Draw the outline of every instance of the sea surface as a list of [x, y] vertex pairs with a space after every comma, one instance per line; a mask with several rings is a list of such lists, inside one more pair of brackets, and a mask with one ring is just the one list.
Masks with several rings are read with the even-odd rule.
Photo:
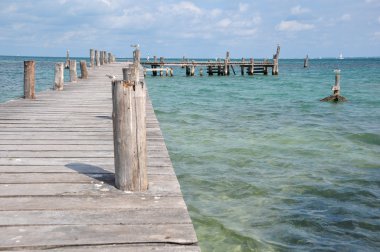
[[[207, 76], [185, 77], [184, 69], [174, 69], [175, 77], [146, 77], [149, 94], [160, 122], [173, 164], [203, 251], [379, 251], [380, 245], [380, 58], [359, 59], [310, 59], [308, 69], [303, 69], [303, 60], [280, 59], [278, 76], [267, 75], [240, 76], [240, 69], [234, 69], [238, 74], [227, 77]], [[22, 95], [22, 57], [0, 57], [0, 103]], [[37, 63], [37, 90], [52, 88], [54, 75], [54, 63], [65, 58], [38, 58]], [[341, 94], [349, 100], [345, 103], [325, 103], [318, 100], [330, 95], [335, 76], [333, 69], [341, 69]]]

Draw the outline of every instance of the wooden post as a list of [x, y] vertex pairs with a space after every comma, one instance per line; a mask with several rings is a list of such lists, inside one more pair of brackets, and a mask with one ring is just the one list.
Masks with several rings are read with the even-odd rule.
[[54, 86], [54, 90], [62, 91], [64, 87], [64, 63], [56, 63], [55, 66], [55, 77]]
[[80, 62], [81, 78], [82, 79], [86, 79], [88, 78], [88, 74], [86, 62], [85, 60], [81, 60]]
[[192, 65], [190, 67], [190, 76], [194, 76], [195, 74], [195, 67], [196, 66]]
[[70, 60], [69, 63], [69, 68], [70, 78], [70, 82], [77, 82], [77, 73], [76, 64], [76, 60]]
[[104, 53], [104, 64], [108, 64], [108, 54], [105, 50]]
[[250, 62], [251, 64], [249, 68], [249, 75], [254, 75], [254, 59], [252, 58], [251, 57]]
[[[208, 75], [211, 76], [213, 75], [213, 69], [211, 64], [209, 65], [208, 66]], [[210, 59], [208, 62], [210, 63]]]
[[190, 76], [191, 73], [190, 68], [187, 64], [186, 66], [186, 76]]
[[112, 53], [108, 53], [108, 63], [112, 63]]
[[132, 66], [123, 69], [123, 74], [124, 80], [112, 80], [113, 113], [114, 150], [115, 164], [115, 184], [118, 189], [126, 191], [144, 191], [148, 189], [147, 168], [146, 126], [146, 112], [145, 108], [146, 102], [146, 85], [144, 85], [144, 81], [139, 79], [139, 70], [140, 66], [137, 60]]
[[171, 66], [170, 71], [170, 77], [173, 77], [173, 68]]
[[308, 66], [308, 61], [309, 59], [307, 54], [304, 60], [304, 68], [307, 68]]
[[100, 58], [99, 51], [97, 50], [95, 50], [95, 63], [96, 67], [99, 67], [100, 65]]
[[93, 68], [94, 68], [95, 64], [95, 58], [94, 49], [90, 49], [90, 67]]
[[103, 51], [100, 51], [100, 65], [103, 65], [104, 63], [104, 55]]
[[35, 61], [24, 61], [24, 98], [27, 99], [35, 99]]
[[337, 69], [335, 71], [334, 69], [335, 75], [335, 84], [332, 88], [333, 94], [320, 100], [320, 101], [329, 102], [344, 102], [348, 100], [344, 97], [340, 95], [340, 71], [341, 70]]
[[157, 61], [157, 56], [154, 56], [153, 58], [153, 62], [156, 63]]
[[230, 54], [228, 50], [226, 53], [225, 63], [224, 70], [224, 75], [229, 75], [230, 73], [229, 68]]
[[[278, 75], [279, 71], [278, 63], [280, 51], [280, 45], [278, 45], [277, 48], [276, 53], [273, 58], [274, 66], [273, 64], [272, 73], [274, 75]], [[267, 74], [267, 69], [266, 67], [264, 74]]]
[[241, 71], [241, 75], [244, 76], [244, 65], [243, 64], [245, 63], [245, 59], [243, 57], [242, 60]]
[[203, 76], [203, 68], [200, 68], [199, 73], [200, 76]]
[[68, 69], [69, 67], [69, 63], [70, 59], [69, 54], [69, 50], [67, 50], [66, 53], [66, 59], [65, 68]]

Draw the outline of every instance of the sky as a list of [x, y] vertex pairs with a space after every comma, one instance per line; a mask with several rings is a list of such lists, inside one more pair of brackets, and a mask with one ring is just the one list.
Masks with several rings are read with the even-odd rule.
[[231, 58], [271, 58], [275, 52], [278, 43], [281, 47], [280, 58], [303, 58], [307, 53], [311, 58], [322, 57], [337, 57], [342, 52], [344, 57], [365, 57], [380, 56], [380, 0], [252, 0], [248, 1], [214, 0], [174, 1], [168, 0], [0, 0], [0, 55], [41, 56], [64, 56], [69, 48], [71, 56], [88, 56], [90, 48], [112, 52], [118, 57], [132, 57], [132, 44], [140, 44], [142, 57], [151, 56], [205, 58], [225, 57], [225, 52], [230, 51]]

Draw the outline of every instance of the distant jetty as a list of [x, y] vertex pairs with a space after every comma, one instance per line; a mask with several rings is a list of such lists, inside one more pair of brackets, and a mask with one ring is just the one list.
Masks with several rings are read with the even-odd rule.
[[205, 68], [208, 75], [211, 76], [215, 75], [220, 76], [229, 76], [232, 71], [235, 76], [236, 74], [235, 68], [240, 68], [240, 74], [245, 76], [245, 73], [249, 75], [260, 74], [268, 75], [268, 70], [270, 67], [272, 71], [272, 75], [278, 75], [279, 71], [279, 66], [278, 62], [280, 51], [280, 46], [278, 45], [272, 60], [255, 61], [252, 57], [247, 61], [244, 57], [239, 61], [234, 61], [230, 59], [230, 53], [226, 51], [226, 58], [222, 60], [218, 59], [214, 61], [209, 60], [207, 61], [196, 61], [183, 58], [182, 61], [165, 61], [163, 56], [158, 60], [156, 56], [153, 57], [153, 61], [145, 60], [140, 63], [145, 67], [145, 71], [151, 71], [153, 76], [173, 76], [173, 67], [177, 67], [186, 68], [186, 76], [195, 76], [197, 66], [199, 69], [199, 75], [203, 76], [203, 68]]

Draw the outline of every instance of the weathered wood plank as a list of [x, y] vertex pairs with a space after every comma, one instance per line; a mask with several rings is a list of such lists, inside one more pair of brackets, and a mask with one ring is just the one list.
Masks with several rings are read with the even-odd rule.
[[193, 231], [193, 226], [190, 224], [165, 224], [161, 225], [157, 224], [155, 225], [70, 225], [28, 226], [6, 227], [0, 227], [0, 236], [2, 241], [0, 245], [0, 249], [19, 248], [27, 247], [29, 248], [38, 247], [42, 249], [54, 248], [60, 246], [73, 246], [93, 244], [95, 245], [122, 244], [152, 243], [156, 242], [180, 244], [193, 244], [197, 242], [196, 238]]

